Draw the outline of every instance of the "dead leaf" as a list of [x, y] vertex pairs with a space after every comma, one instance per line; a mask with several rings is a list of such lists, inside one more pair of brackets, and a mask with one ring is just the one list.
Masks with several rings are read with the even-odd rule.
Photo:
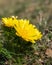
[[47, 49], [45, 54], [49, 57], [52, 57], [52, 49]]
[[40, 57], [39, 62], [43, 62], [43, 61]]

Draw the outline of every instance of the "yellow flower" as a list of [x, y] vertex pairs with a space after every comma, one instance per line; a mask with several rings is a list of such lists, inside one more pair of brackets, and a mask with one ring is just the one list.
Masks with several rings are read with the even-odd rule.
[[36, 27], [36, 26], [29, 23], [29, 20], [25, 20], [22, 19], [18, 20], [17, 25], [16, 23], [14, 27], [16, 31], [16, 35], [23, 38], [24, 40], [29, 41], [33, 43], [35, 43], [36, 40], [41, 39], [42, 35], [40, 31], [39, 33], [39, 31]]
[[3, 22], [5, 26], [9, 27], [13, 27], [15, 23], [16, 25], [17, 21], [16, 17], [11, 17], [5, 18], [7, 17], [3, 18], [2, 17], [2, 22]]
[[41, 39], [42, 35], [40, 31], [39, 33], [39, 31], [36, 27], [36, 26], [29, 23], [29, 20], [17, 19], [17, 18], [13, 16], [14, 17], [10, 17], [6, 18], [7, 17], [3, 18], [2, 17], [2, 22], [6, 25], [4, 26], [10, 27], [14, 27], [14, 28], [16, 31], [16, 35], [23, 38], [24, 40], [29, 41], [33, 43], [37, 42], [35, 41]]

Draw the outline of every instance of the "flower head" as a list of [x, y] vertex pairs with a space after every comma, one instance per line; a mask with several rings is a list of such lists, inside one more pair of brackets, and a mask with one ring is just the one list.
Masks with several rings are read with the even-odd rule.
[[2, 22], [6, 25], [4, 26], [10, 27], [14, 27], [14, 28], [16, 31], [16, 35], [23, 38], [24, 40], [29, 41], [33, 43], [35, 43], [36, 40], [41, 39], [42, 35], [40, 31], [39, 33], [39, 31], [36, 27], [36, 26], [29, 23], [29, 20], [17, 19], [17, 18], [13, 16], [14, 17], [10, 17], [6, 18], [7, 17], [3, 18], [2, 17]]
[[6, 18], [7, 17], [3, 18], [2, 17], [2, 22], [3, 22], [5, 26], [9, 27], [13, 27], [15, 23], [16, 25], [17, 21], [16, 17], [12, 16], [14, 17], [10, 17]]
[[39, 31], [36, 27], [36, 26], [29, 23], [29, 20], [25, 20], [21, 19], [19, 20], [18, 20], [17, 24], [14, 25], [14, 27], [16, 31], [16, 35], [23, 38], [24, 40], [29, 41], [33, 43], [35, 43], [36, 40], [41, 39], [42, 35], [40, 31], [39, 33]]

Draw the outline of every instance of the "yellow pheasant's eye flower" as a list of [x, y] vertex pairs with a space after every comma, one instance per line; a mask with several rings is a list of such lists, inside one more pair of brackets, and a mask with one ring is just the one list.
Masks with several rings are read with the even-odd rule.
[[3, 22], [5, 26], [9, 27], [13, 27], [15, 23], [16, 25], [17, 21], [16, 17], [12, 16], [14, 17], [10, 17], [6, 18], [7, 17], [3, 18], [2, 17], [2, 22]]
[[39, 31], [36, 27], [36, 26], [29, 23], [29, 20], [25, 20], [21, 19], [19, 20], [18, 21], [18, 22], [14, 27], [16, 31], [16, 35], [23, 38], [24, 40], [29, 41], [33, 43], [37, 42], [35, 41], [41, 39], [42, 35], [40, 31], [39, 33]]

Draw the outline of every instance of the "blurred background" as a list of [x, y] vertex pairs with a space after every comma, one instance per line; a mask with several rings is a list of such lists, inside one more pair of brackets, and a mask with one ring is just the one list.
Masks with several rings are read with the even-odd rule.
[[12, 15], [17, 16], [20, 18], [26, 18], [30, 20], [32, 20], [33, 23], [41, 22], [41, 21], [46, 19], [47, 20], [51, 19], [50, 20], [52, 19], [52, 0], [0, 0], [0, 19], [1, 17], [10, 16], [14, 16]]

